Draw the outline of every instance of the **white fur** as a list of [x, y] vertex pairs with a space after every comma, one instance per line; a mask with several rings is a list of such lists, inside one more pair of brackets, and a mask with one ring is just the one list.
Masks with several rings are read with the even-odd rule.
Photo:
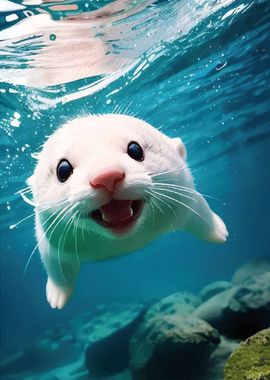
[[[109, 259], [143, 247], [160, 235], [175, 229], [185, 230], [202, 239], [214, 242], [224, 242], [228, 234], [226, 227], [220, 218], [212, 212], [205, 199], [194, 190], [193, 178], [186, 163], [186, 150], [181, 139], [171, 139], [143, 121], [133, 117], [121, 115], [101, 115], [74, 119], [58, 130], [48, 139], [38, 157], [38, 162], [33, 175], [29, 181], [33, 192], [36, 214], [36, 231], [41, 257], [48, 274], [47, 299], [52, 307], [62, 308], [71, 296], [80, 267], [80, 263], [85, 261]], [[117, 185], [113, 198], [120, 200], [126, 199], [130, 200], [145, 199], [144, 208], [134, 227], [127, 234], [115, 235], [108, 229], [96, 223], [89, 215], [94, 210], [109, 202], [112, 197], [105, 191], [91, 187], [90, 180], [107, 169], [121, 169], [125, 174], [125, 180]], [[60, 183], [56, 175], [56, 168], [60, 160], [66, 158], [74, 168], [73, 173], [66, 182]], [[145, 160], [140, 163], [127, 155], [127, 147], [130, 141], [137, 141], [144, 150]], [[178, 191], [177, 185], [187, 188], [177, 195], [173, 192]], [[166, 191], [163, 183], [169, 184]]]

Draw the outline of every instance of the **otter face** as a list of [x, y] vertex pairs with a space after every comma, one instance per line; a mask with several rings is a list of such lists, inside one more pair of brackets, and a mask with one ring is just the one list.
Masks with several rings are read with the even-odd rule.
[[156, 184], [165, 178], [167, 182], [175, 182], [176, 176], [181, 182], [181, 174], [187, 169], [185, 163], [185, 149], [180, 139], [171, 139], [148, 124], [133, 117], [121, 115], [103, 115], [75, 119], [61, 128], [48, 139], [39, 155], [39, 159], [34, 174], [29, 180], [33, 193], [36, 209], [42, 221], [49, 218], [56, 224], [61, 222], [78, 225], [87, 230], [103, 235], [119, 238], [143, 228], [148, 214], [152, 212], [159, 197], [152, 192]]

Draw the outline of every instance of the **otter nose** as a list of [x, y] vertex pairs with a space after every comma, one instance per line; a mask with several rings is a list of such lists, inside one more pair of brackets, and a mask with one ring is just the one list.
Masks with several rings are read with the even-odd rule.
[[123, 171], [118, 169], [112, 169], [104, 172], [100, 174], [93, 178], [90, 182], [91, 186], [95, 188], [105, 188], [108, 192], [112, 193], [114, 190], [116, 182], [122, 181], [123, 180], [125, 175]]

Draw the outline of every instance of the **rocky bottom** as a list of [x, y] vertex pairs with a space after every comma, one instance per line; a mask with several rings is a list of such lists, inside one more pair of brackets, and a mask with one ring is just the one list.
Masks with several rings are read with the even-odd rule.
[[91, 312], [84, 313], [69, 322], [66, 327], [58, 326], [45, 332], [36, 342], [2, 361], [0, 368], [1, 379], [10, 380], [65, 380], [74, 379], [78, 380], [91, 379], [126, 380], [270, 380], [270, 261], [258, 260], [242, 267], [234, 274], [230, 282], [222, 281], [209, 284], [196, 295], [188, 292], [180, 292], [146, 305], [138, 303], [128, 304], [102, 305]]

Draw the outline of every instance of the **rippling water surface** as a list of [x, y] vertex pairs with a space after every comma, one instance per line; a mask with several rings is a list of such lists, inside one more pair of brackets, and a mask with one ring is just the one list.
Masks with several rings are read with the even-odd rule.
[[[15, 347], [23, 341], [30, 340], [44, 328], [63, 321], [94, 305], [122, 300], [156, 298], [181, 290], [197, 291], [204, 285], [214, 280], [227, 279], [240, 264], [260, 255], [269, 256], [270, 168], [270, 30], [270, 1], [196, 0], [184, 0], [50, 1], [38, 1], [11, 2], [0, 0], [0, 107], [1, 179], [1, 292], [2, 336], [3, 348]], [[31, 175], [35, 162], [34, 156], [48, 136], [60, 125], [71, 118], [81, 115], [116, 112], [135, 115], [146, 120], [170, 136], [181, 136], [187, 147], [189, 164], [194, 173], [198, 190], [215, 198], [209, 202], [225, 220], [230, 232], [229, 242], [221, 246], [212, 246], [180, 233], [167, 235], [142, 251], [115, 261], [93, 264], [83, 269], [76, 294], [70, 305], [60, 314], [48, 309], [44, 295], [45, 275], [37, 253], [34, 258], [24, 279], [23, 274], [25, 264], [35, 245], [33, 222], [31, 217], [15, 228], [9, 227], [32, 213], [31, 207], [23, 202], [16, 193], [25, 186], [25, 180]]]

